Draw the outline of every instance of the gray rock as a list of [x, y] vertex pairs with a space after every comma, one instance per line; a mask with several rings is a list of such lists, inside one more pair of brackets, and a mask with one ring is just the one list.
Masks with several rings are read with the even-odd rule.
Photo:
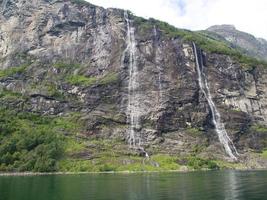
[[[74, 112], [80, 113], [81, 120], [85, 121], [85, 131], [81, 133], [86, 137], [93, 137], [120, 139], [126, 142], [129, 136], [129, 125], [127, 109], [129, 98], [129, 68], [130, 56], [127, 52], [122, 56], [126, 48], [127, 26], [124, 16], [124, 11], [117, 9], [105, 9], [87, 3], [83, 4], [76, 4], [71, 1], [21, 0], [11, 0], [1, 8], [0, 23], [0, 71], [12, 70], [5, 76], [0, 76], [1, 88], [23, 94], [23, 100], [17, 99], [3, 98], [1, 104], [20, 111], [36, 112], [44, 115], [59, 116]], [[208, 105], [198, 86], [195, 58], [191, 44], [182, 40], [178, 37], [174, 38], [166, 37], [161, 30], [157, 30], [157, 34], [153, 33], [153, 27], [143, 30], [141, 26], [132, 21], [135, 30], [136, 50], [135, 54], [138, 76], [138, 86], [135, 97], [138, 101], [140, 113], [140, 125], [138, 129], [143, 144], [151, 152], [187, 155], [195, 151], [207, 155], [211, 153], [220, 158], [225, 154], [222, 148], [213, 148], [218, 146], [218, 139], [215, 134]], [[267, 147], [267, 134], [260, 134], [250, 129], [254, 125], [266, 126], [267, 114], [267, 70], [260, 66], [248, 70], [228, 56], [214, 53], [202, 52], [205, 65], [203, 70], [207, 77], [212, 97], [222, 116], [222, 120], [231, 138], [241, 153], [250, 148], [259, 151]], [[229, 27], [231, 31], [236, 29]], [[130, 15], [131, 20], [135, 19]]]

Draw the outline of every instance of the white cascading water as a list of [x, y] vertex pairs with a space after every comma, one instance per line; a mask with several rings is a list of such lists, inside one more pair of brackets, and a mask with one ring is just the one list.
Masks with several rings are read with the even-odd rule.
[[217, 109], [214, 102], [213, 102], [209, 88], [205, 75], [202, 70], [203, 65], [202, 58], [199, 58], [197, 50], [195, 43], [193, 43], [193, 47], [196, 63], [198, 78], [198, 80], [199, 86], [205, 97], [208, 103], [212, 116], [212, 120], [214, 125], [220, 142], [223, 146], [226, 152], [230, 157], [232, 159], [237, 161], [237, 157], [233, 154], [239, 155], [233, 143], [226, 132], [224, 124], [221, 122], [221, 118], [220, 114]]
[[2, 12], [4, 12], [6, 8], [7, 2], [9, 0], [3, 0], [2, 5], [1, 3]]
[[126, 42], [127, 46], [123, 53], [122, 65], [124, 66], [124, 61], [126, 53], [130, 54], [129, 55], [129, 72], [128, 95], [128, 102], [127, 111], [128, 115], [127, 116], [129, 124], [130, 122], [129, 133], [128, 142], [131, 148], [136, 148], [140, 150], [144, 153], [146, 157], [149, 157], [147, 153], [141, 145], [142, 145], [142, 140], [140, 130], [141, 128], [140, 119], [142, 111], [140, 107], [139, 97], [140, 95], [138, 89], [139, 89], [138, 76], [138, 70], [136, 62], [136, 52], [135, 31], [134, 27], [131, 26], [131, 22], [128, 16], [128, 14], [126, 10], [124, 13], [124, 17], [127, 24], [127, 37]]

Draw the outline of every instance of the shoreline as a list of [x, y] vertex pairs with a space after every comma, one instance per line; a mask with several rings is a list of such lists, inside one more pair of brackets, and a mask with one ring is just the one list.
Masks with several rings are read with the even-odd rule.
[[86, 175], [93, 174], [97, 175], [102, 174], [147, 174], [152, 173], [150, 174], [159, 173], [181, 173], [198, 172], [217, 171], [262, 171], [266, 171], [267, 169], [267, 168], [260, 168], [258, 169], [219, 169], [213, 170], [207, 169], [195, 170], [191, 169], [185, 170], [176, 170], [156, 171], [117, 171], [97, 172], [9, 172], [3, 173], [5, 172], [0, 172], [0, 177], [16, 177], [35, 176], [41, 176], [60, 175]]
[[212, 171], [207, 169], [208, 170], [175, 170], [157, 171], [115, 171], [97, 172], [13, 172], [1, 173], [0, 171], [0, 177], [7, 176], [38, 176], [55, 175], [77, 175], [96, 174], [140, 174], [145, 173], [143, 174], [152, 173], [182, 173], [198, 171]]

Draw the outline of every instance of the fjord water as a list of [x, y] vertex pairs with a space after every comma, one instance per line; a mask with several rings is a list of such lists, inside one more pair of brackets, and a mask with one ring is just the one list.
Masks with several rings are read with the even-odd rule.
[[206, 172], [174, 173], [154, 173], [132, 174], [98, 174], [76, 175], [55, 175], [39, 176], [17, 177], [0, 177], [0, 200], [175, 200], [184, 199], [188, 200], [192, 199], [201, 200], [236, 200], [234, 199], [243, 200], [260, 200], [267, 199], [267, 171], [210, 171]]

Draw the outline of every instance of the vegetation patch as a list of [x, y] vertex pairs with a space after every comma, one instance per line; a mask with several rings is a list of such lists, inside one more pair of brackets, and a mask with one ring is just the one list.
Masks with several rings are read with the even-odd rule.
[[190, 128], [186, 129], [186, 132], [193, 137], [197, 137], [202, 135], [202, 131], [197, 128]]
[[23, 65], [17, 67], [13, 67], [2, 70], [0, 70], [0, 78], [9, 77], [14, 75], [23, 73], [29, 65], [27, 64]]
[[[56, 118], [46, 117], [35, 114], [22, 112], [18, 113], [4, 108], [0, 108], [0, 171], [23, 171], [46, 172], [58, 171], [58, 162], [68, 151], [65, 144], [70, 144], [71, 137], [67, 137], [64, 135], [75, 135], [76, 131], [80, 131], [80, 124], [75, 121], [75, 115], [71, 115], [67, 117], [60, 117]], [[68, 148], [79, 148], [73, 145]]]
[[55, 171], [56, 169], [56, 160], [61, 156], [62, 152], [60, 135], [56, 134], [51, 127], [51, 121], [47, 118], [32, 114], [28, 113], [18, 113], [1, 108], [0, 111], [0, 171], [36, 171], [40, 172]]
[[101, 85], [107, 85], [112, 84], [118, 82], [119, 78], [119, 77], [118, 73], [112, 72], [106, 75], [102, 78], [100, 78], [98, 83]]
[[82, 86], [102, 85], [106, 85], [113, 84], [117, 82], [118, 82], [119, 78], [118, 74], [114, 72], [113, 72], [101, 77], [87, 77], [83, 75], [71, 75], [67, 77], [67, 82], [73, 85]]
[[64, 151], [66, 155], [68, 155], [81, 152], [85, 150], [86, 148], [85, 144], [77, 139], [78, 138], [73, 137], [69, 138], [69, 137], [65, 139], [64, 146]]
[[153, 161], [158, 164], [158, 168], [160, 168], [162, 170], [179, 170], [180, 166], [178, 163], [178, 158], [173, 156], [161, 154], [157, 154], [159, 155], [154, 155], [151, 157], [152, 163]]
[[7, 101], [12, 101], [23, 100], [23, 95], [20, 93], [14, 92], [6, 89], [2, 89], [1, 91], [0, 89], [0, 99]]
[[216, 160], [212, 161], [214, 162], [218, 165], [220, 169], [244, 169], [246, 168], [243, 164], [239, 163], [228, 162], [221, 160]]
[[250, 127], [250, 129], [252, 132], [263, 133], [267, 133], [267, 127], [262, 125], [254, 125]]
[[185, 164], [193, 169], [199, 170], [202, 169], [218, 169], [220, 168], [216, 162], [212, 160], [200, 158], [195, 156], [191, 156], [184, 158], [179, 161], [184, 164]]
[[94, 166], [91, 161], [87, 160], [68, 159], [67, 159], [63, 159], [65, 160], [61, 160], [58, 164], [58, 167], [59, 171], [64, 172], [89, 172], [94, 171]]
[[90, 86], [96, 84], [97, 80], [97, 78], [95, 77], [88, 77], [81, 75], [72, 75], [67, 77], [67, 82], [73, 85], [82, 86]]
[[49, 85], [48, 83], [45, 85], [47, 90], [48, 96], [54, 97], [55, 98], [59, 100], [64, 100], [65, 98], [64, 94], [58, 89], [56, 84], [50, 83]]
[[[76, 143], [77, 141], [74, 142], [75, 149], [71, 149], [68, 153], [79, 152], [87, 152], [89, 156], [86, 158], [74, 158], [64, 157], [59, 163], [59, 171], [82, 172], [86, 171], [93, 172], [123, 171], [156, 171], [175, 170], [179, 170], [180, 166], [178, 163], [178, 158], [173, 156], [160, 154], [151, 156], [149, 159], [132, 154], [133, 155], [129, 154], [128, 146], [120, 142], [122, 141], [108, 140], [85, 140], [82, 142], [78, 142], [79, 144]], [[73, 141], [70, 143], [73, 144]]]
[[261, 155], [263, 155], [261, 156], [265, 159], [267, 159], [267, 150], [264, 150]]
[[[80, 113], [70, 113], [63, 117], [46, 117], [35, 114], [22, 112], [19, 113], [2, 108], [0, 110], [0, 171], [7, 171], [12, 172], [23, 171], [46, 172], [60, 171], [65, 172], [96, 172], [119, 171], [155, 171], [180, 170], [182, 165], [187, 166], [191, 169], [212, 169], [238, 167], [237, 165], [225, 163], [222, 161], [216, 161], [200, 158], [195, 155], [183, 158], [176, 156], [164, 154], [159, 154], [153, 155], [149, 158], [141, 157], [135, 152], [130, 150], [124, 141], [114, 140], [97, 139], [97, 137], [83, 138], [81, 134], [84, 130], [84, 123], [80, 120], [82, 117]], [[266, 151], [262, 155], [266, 157]]]

